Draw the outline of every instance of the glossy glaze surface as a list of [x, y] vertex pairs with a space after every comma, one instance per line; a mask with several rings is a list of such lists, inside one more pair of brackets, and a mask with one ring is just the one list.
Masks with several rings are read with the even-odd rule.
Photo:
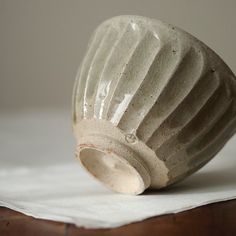
[[[102, 23], [95, 32], [89, 44], [87, 52], [81, 65], [75, 84], [73, 100], [73, 116], [75, 131], [77, 126], [84, 120], [105, 120], [121, 131], [126, 139], [128, 145], [131, 149], [136, 140], [145, 144], [156, 157], [168, 170], [168, 182], [158, 187], [163, 187], [176, 182], [197, 170], [209, 161], [224, 145], [235, 132], [236, 124], [235, 112], [236, 84], [235, 76], [223, 61], [210, 49], [204, 44], [189, 34], [176, 27], [157, 20], [136, 16], [119, 16]], [[155, 183], [155, 176], [144, 160], [145, 168], [151, 172], [152, 183]], [[138, 159], [145, 160], [144, 156]], [[150, 186], [156, 188], [156, 184]]]

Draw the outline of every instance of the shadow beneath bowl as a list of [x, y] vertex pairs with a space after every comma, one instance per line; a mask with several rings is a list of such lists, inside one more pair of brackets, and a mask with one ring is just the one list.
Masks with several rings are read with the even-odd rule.
[[214, 169], [207, 171], [201, 171], [196, 173], [184, 180], [176, 184], [161, 190], [148, 190], [143, 194], [145, 195], [164, 194], [162, 195], [169, 194], [176, 194], [191, 193], [192, 194], [206, 192], [212, 192], [210, 193], [222, 191], [222, 188], [230, 190], [231, 189], [236, 189], [236, 161], [235, 164], [221, 169]]

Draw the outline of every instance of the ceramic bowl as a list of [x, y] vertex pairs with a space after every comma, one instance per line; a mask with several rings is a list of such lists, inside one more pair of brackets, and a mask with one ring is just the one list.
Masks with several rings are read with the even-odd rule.
[[139, 194], [148, 188], [157, 189], [166, 187], [183, 179], [199, 169], [215, 156], [235, 132], [236, 128], [236, 80], [234, 74], [216, 53], [199, 40], [182, 30], [172, 25], [156, 20], [138, 16], [120, 16], [108, 20], [101, 24], [94, 33], [80, 68], [74, 87], [73, 104], [73, 125], [77, 143], [76, 153], [82, 165], [96, 178], [115, 191], [124, 193]]

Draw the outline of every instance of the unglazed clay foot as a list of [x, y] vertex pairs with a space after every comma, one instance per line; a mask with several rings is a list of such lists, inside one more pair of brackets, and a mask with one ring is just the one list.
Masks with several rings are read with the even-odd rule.
[[74, 131], [77, 141], [76, 153], [82, 165], [96, 178], [115, 191], [123, 193], [140, 194], [147, 188], [158, 189], [180, 181], [200, 168], [213, 158], [235, 132], [236, 128], [236, 78], [226, 64], [207, 46], [189, 34], [176, 27], [157, 20], [136, 16], [119, 16], [106, 21], [99, 26], [92, 38], [75, 82], [73, 100], [73, 117]]

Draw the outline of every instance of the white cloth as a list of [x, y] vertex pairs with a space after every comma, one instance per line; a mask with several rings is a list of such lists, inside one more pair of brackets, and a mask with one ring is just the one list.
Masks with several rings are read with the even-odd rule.
[[151, 192], [138, 196], [131, 196], [114, 193], [107, 189], [88, 175], [73, 158], [74, 144], [70, 126], [70, 119], [65, 112], [26, 112], [22, 113], [11, 113], [1, 114], [0, 121], [0, 148], [1, 152], [0, 165], [0, 205], [4, 206], [37, 218], [73, 223], [77, 225], [92, 228], [106, 228], [119, 226], [151, 217], [168, 213], [174, 213], [197, 207], [204, 204], [236, 198], [236, 135], [226, 146], [210, 163], [197, 173], [168, 190], [159, 192]]

